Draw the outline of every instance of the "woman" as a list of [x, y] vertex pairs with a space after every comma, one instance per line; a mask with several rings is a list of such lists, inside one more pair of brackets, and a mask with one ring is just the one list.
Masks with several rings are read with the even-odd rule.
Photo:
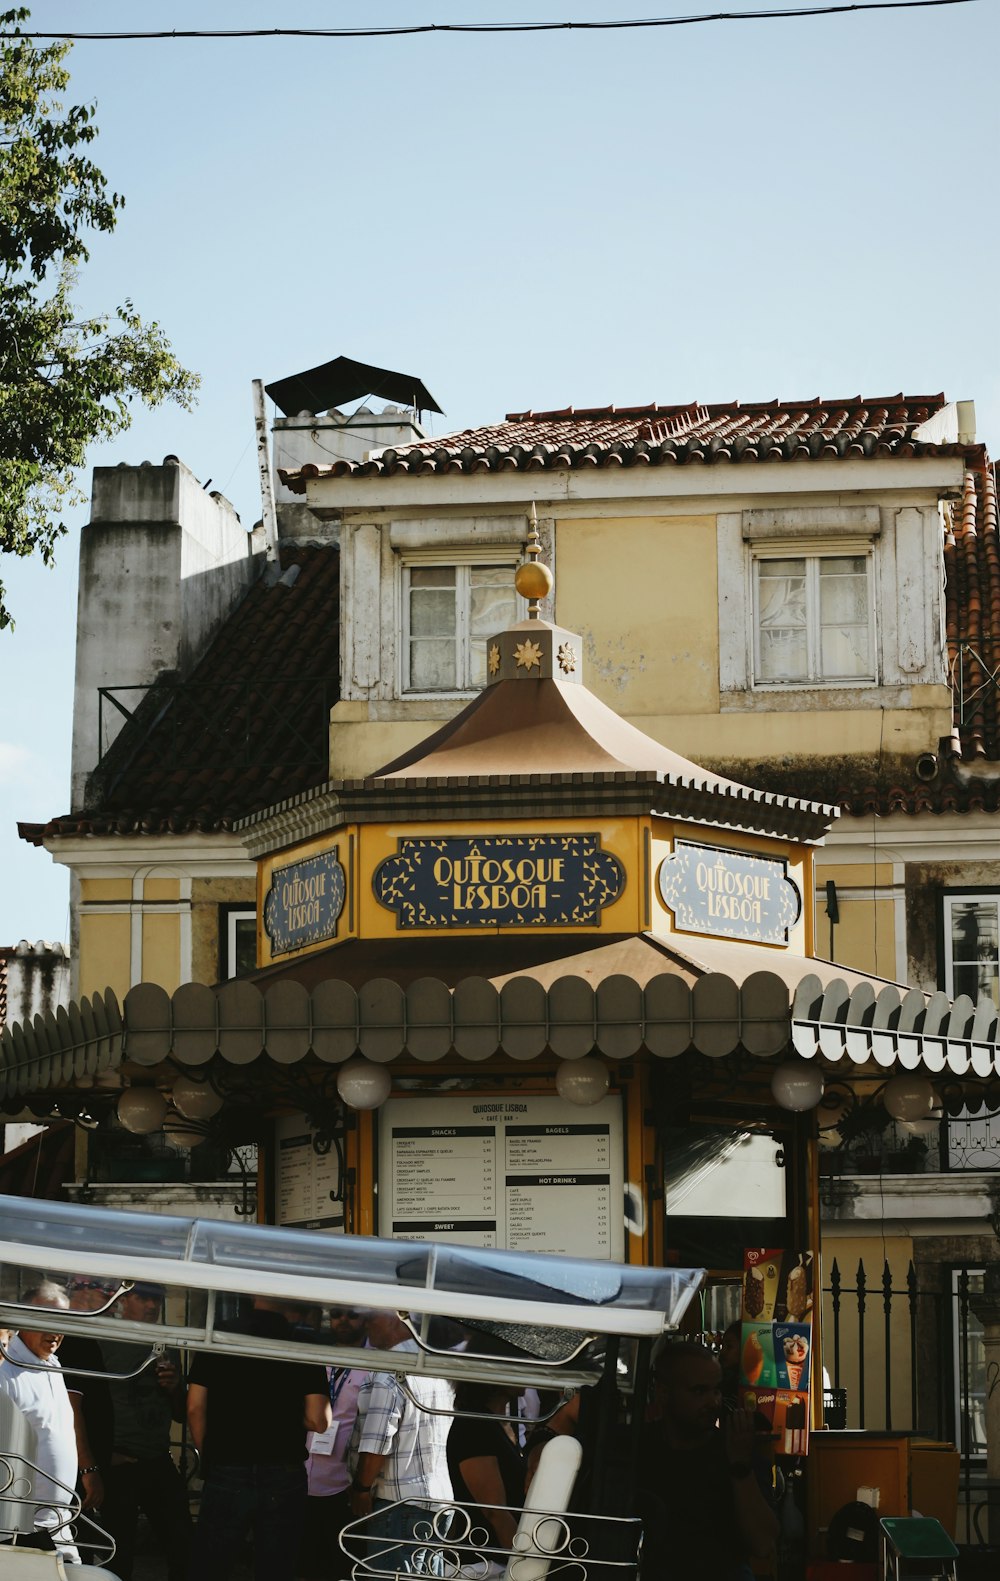
[[467, 1574], [490, 1576], [503, 1573], [505, 1555], [495, 1550], [510, 1551], [524, 1497], [524, 1466], [512, 1425], [507, 1418], [508, 1407], [518, 1392], [507, 1386], [469, 1382], [457, 1386], [454, 1408], [456, 1412], [488, 1413], [490, 1417], [456, 1415], [449, 1432], [447, 1447], [448, 1465], [455, 1501], [468, 1506], [474, 1529], [485, 1528], [486, 1538], [475, 1546], [494, 1551], [482, 1554], [487, 1566], [465, 1570]]

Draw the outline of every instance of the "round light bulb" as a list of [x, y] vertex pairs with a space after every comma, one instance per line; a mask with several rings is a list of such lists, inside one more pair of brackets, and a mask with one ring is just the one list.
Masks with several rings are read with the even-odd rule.
[[822, 1074], [818, 1069], [804, 1062], [785, 1062], [773, 1072], [771, 1083], [772, 1095], [780, 1107], [791, 1112], [804, 1112], [816, 1107], [823, 1095], [824, 1085]]
[[171, 1095], [172, 1102], [179, 1114], [190, 1120], [206, 1120], [212, 1118], [222, 1108], [224, 1099], [206, 1080], [199, 1080], [188, 1073], [181, 1073], [174, 1083]]
[[127, 1130], [138, 1135], [149, 1134], [156, 1131], [161, 1127], [167, 1113], [167, 1101], [155, 1087], [129, 1087], [119, 1097], [117, 1105], [118, 1119]]
[[192, 1123], [186, 1123], [182, 1118], [170, 1117], [164, 1123], [163, 1129], [166, 1140], [173, 1147], [185, 1150], [190, 1150], [203, 1144], [207, 1139], [207, 1133]]
[[882, 1094], [882, 1100], [886, 1110], [892, 1118], [901, 1121], [914, 1121], [923, 1119], [929, 1116], [934, 1106], [935, 1092], [932, 1083], [925, 1077], [915, 1073], [907, 1073], [893, 1077], [887, 1082]]
[[596, 1103], [608, 1093], [610, 1080], [607, 1066], [599, 1059], [589, 1056], [573, 1061], [563, 1061], [557, 1070], [555, 1083], [557, 1092], [561, 1098], [578, 1106], [589, 1106]]
[[379, 1107], [387, 1098], [391, 1089], [391, 1078], [387, 1069], [362, 1057], [355, 1057], [341, 1067], [337, 1077], [337, 1090], [344, 1103], [355, 1110], [370, 1110]]

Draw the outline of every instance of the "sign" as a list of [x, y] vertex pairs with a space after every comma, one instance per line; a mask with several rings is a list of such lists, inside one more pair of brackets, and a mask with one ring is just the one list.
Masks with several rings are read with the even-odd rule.
[[314, 1134], [304, 1113], [280, 1116], [275, 1121], [275, 1202], [277, 1223], [282, 1226], [344, 1232], [344, 1203], [331, 1201], [331, 1191], [338, 1192], [340, 1184], [339, 1156], [334, 1148], [318, 1154], [313, 1145]]
[[263, 905], [263, 926], [271, 944], [272, 955], [282, 954], [294, 949], [335, 937], [346, 894], [346, 877], [335, 846], [322, 854], [272, 871], [270, 888]]
[[801, 911], [801, 897], [797, 886], [787, 877], [787, 863], [783, 860], [677, 840], [672, 855], [662, 861], [659, 872], [659, 889], [664, 905], [673, 912], [677, 931], [706, 933], [770, 944], [787, 944], [790, 929], [797, 921]]
[[380, 1234], [400, 1239], [430, 1240], [621, 1261], [624, 1255], [624, 1174], [621, 1102], [610, 1096], [582, 1111], [559, 1098], [472, 1098], [440, 1096], [425, 1100], [410, 1097], [388, 1101], [380, 1111]]
[[774, 1445], [779, 1454], [805, 1454], [808, 1443], [813, 1301], [813, 1264], [811, 1252], [753, 1248], [744, 1252], [744, 1267], [740, 1355], [740, 1396], [744, 1407], [765, 1416], [779, 1442]]
[[396, 912], [398, 929], [504, 926], [599, 927], [602, 908], [617, 900], [625, 890], [625, 868], [618, 858], [602, 849], [599, 833], [576, 835], [520, 835], [485, 837], [400, 837], [397, 854], [379, 863], [372, 881], [378, 903]]

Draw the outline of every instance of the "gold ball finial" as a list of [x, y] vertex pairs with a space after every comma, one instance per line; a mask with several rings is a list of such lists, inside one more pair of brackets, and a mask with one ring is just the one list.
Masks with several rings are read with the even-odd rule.
[[515, 572], [515, 585], [517, 592], [529, 602], [528, 614], [530, 619], [539, 619], [539, 602], [551, 594], [554, 581], [552, 570], [537, 558], [542, 551], [538, 530], [536, 505], [532, 501], [531, 510], [531, 522], [526, 549], [526, 559], [519, 564]]
[[516, 568], [514, 581], [517, 592], [527, 600], [536, 602], [547, 597], [551, 592], [554, 580], [551, 570], [543, 563], [536, 561], [524, 561]]

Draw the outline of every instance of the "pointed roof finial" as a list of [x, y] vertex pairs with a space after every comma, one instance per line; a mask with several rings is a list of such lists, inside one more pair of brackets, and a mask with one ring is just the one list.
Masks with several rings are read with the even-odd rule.
[[551, 593], [554, 579], [550, 568], [537, 558], [542, 551], [538, 530], [536, 505], [531, 503], [530, 527], [526, 549], [527, 558], [518, 565], [515, 574], [515, 586], [519, 594], [528, 601], [528, 617], [532, 620], [539, 620], [539, 602]]

